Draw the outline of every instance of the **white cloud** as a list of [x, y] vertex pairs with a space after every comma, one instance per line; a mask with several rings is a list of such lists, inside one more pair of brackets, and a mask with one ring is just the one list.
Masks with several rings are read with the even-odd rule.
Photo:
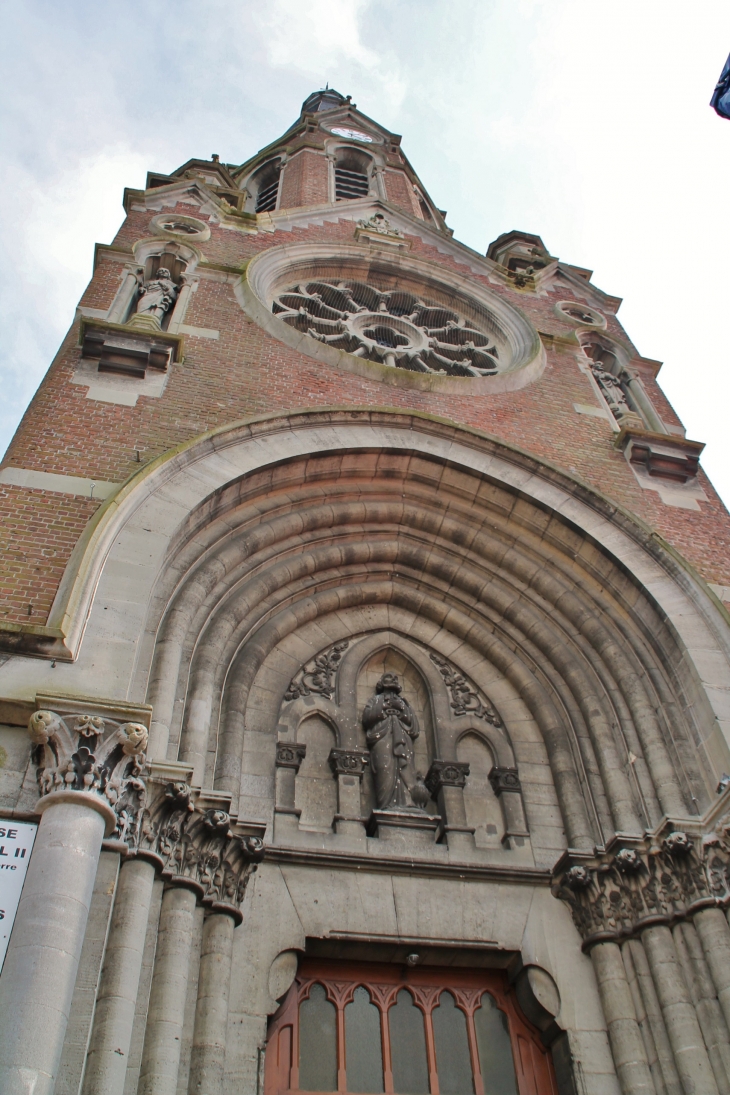
[[379, 63], [378, 54], [364, 46], [360, 37], [359, 17], [366, 6], [366, 0], [309, 0], [304, 10], [300, 0], [273, 0], [255, 14], [254, 19], [265, 32], [265, 46], [271, 63], [275, 66], [292, 66], [307, 73], [320, 73], [323, 66], [336, 62], [338, 67], [346, 60], [368, 68], [376, 68]]

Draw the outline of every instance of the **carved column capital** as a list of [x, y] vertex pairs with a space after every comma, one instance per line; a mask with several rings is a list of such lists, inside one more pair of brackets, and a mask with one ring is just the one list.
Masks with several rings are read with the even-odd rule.
[[29, 721], [28, 730], [32, 745], [40, 796], [39, 811], [55, 803], [83, 795], [78, 801], [85, 801], [104, 815], [107, 823], [107, 836], [114, 835], [123, 840], [125, 806], [130, 799], [140, 799], [144, 795], [147, 772], [145, 752], [148, 738], [147, 726], [137, 722], [124, 722], [106, 715], [71, 711], [60, 714], [52, 710], [41, 709], [34, 712]]
[[306, 744], [286, 741], [278, 741], [276, 744], [276, 767], [285, 768], [290, 768], [298, 771], [302, 761], [306, 754]]
[[240, 907], [249, 878], [263, 857], [265, 824], [241, 822], [229, 813], [230, 796], [200, 790], [180, 781], [165, 782], [152, 779], [148, 784], [145, 804], [127, 835], [131, 854], [152, 862], [160, 876], [170, 883], [191, 889], [202, 904], [214, 911], [228, 913], [240, 924]]
[[577, 928], [583, 937], [585, 951], [598, 942], [623, 940], [657, 924], [672, 925], [709, 906], [730, 904], [730, 849], [726, 829], [703, 835], [665, 826], [661, 830], [641, 838], [616, 837], [607, 849], [590, 853], [567, 851], [554, 867], [553, 893], [569, 905]]
[[424, 781], [433, 798], [436, 798], [440, 790], [444, 787], [454, 787], [463, 789], [470, 771], [470, 765], [464, 762], [439, 760], [437, 759], [432, 762]]
[[493, 766], [488, 775], [489, 781], [496, 796], [500, 797], [503, 793], [508, 792], [521, 793], [521, 784], [517, 768], [507, 767]]
[[351, 750], [332, 748], [328, 758], [330, 766], [335, 775], [346, 775], [357, 776], [361, 781], [365, 769], [369, 764], [370, 759], [368, 751], [356, 749]]

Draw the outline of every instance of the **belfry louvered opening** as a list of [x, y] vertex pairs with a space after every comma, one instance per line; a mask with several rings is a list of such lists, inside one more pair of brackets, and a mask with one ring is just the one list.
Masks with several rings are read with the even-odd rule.
[[255, 213], [272, 211], [276, 209], [278, 197], [281, 168], [280, 162], [265, 165], [255, 178]]
[[336, 168], [335, 173], [336, 200], [346, 200], [366, 196], [369, 191], [369, 181], [366, 174], [358, 171], [352, 171], [342, 168]]
[[336, 200], [350, 200], [368, 195], [370, 188], [369, 170], [371, 162], [370, 157], [349, 149], [340, 151], [335, 164], [335, 194]]

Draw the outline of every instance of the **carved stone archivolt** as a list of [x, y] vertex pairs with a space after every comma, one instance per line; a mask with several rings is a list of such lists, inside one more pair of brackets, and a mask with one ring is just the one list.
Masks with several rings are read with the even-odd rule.
[[726, 814], [711, 831], [690, 833], [670, 825], [640, 838], [617, 837], [605, 850], [597, 850], [593, 855], [569, 851], [562, 856], [554, 871], [553, 893], [568, 904], [586, 950], [597, 943], [622, 940], [636, 935], [646, 928], [662, 924], [670, 925], [688, 918], [705, 908], [730, 905], [730, 814]]
[[493, 706], [485, 696], [462, 674], [449, 662], [438, 654], [431, 652], [430, 659], [437, 667], [449, 691], [451, 708], [455, 716], [471, 715], [485, 721], [495, 727], [502, 727], [502, 720]]
[[315, 693], [330, 699], [334, 696], [336, 675], [343, 655], [350, 642], [346, 640], [336, 643], [327, 649], [320, 652], [293, 677], [285, 694], [285, 699], [291, 701]]

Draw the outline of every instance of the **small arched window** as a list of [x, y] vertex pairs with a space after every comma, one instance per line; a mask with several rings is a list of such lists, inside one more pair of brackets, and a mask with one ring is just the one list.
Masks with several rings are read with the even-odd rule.
[[350, 149], [342, 149], [338, 151], [335, 167], [335, 194], [336, 200], [351, 200], [368, 195], [370, 188], [370, 170], [372, 162], [370, 157], [356, 150]]
[[281, 172], [281, 161], [275, 161], [267, 164], [256, 173], [248, 187], [253, 192], [256, 213], [269, 212], [275, 210], [277, 205]]

